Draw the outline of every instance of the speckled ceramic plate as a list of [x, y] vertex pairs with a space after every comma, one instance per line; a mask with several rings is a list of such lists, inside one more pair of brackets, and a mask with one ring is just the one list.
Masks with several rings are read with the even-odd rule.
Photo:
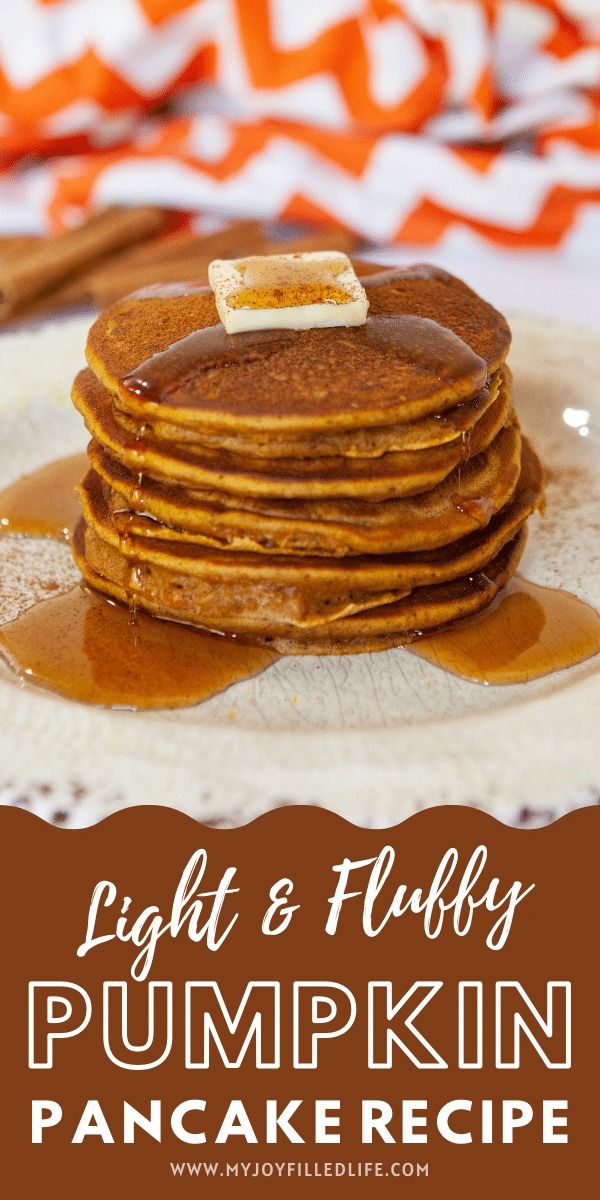
[[[285, 659], [263, 674], [191, 710], [145, 714], [90, 709], [22, 684], [0, 663], [0, 801], [25, 805], [51, 819], [79, 825], [91, 822], [126, 804], [166, 803], [212, 823], [239, 824], [274, 806], [289, 803], [320, 803], [363, 825], [387, 825], [433, 803], [473, 803], [507, 821], [541, 824], [577, 805], [597, 802], [600, 795], [600, 658], [526, 686], [492, 688], [461, 681], [399, 649], [374, 656]], [[538, 583], [567, 588], [600, 609], [600, 366], [597, 336], [515, 316], [512, 358], [520, 416], [548, 468], [548, 514], [533, 521], [522, 573]], [[0, 487], [41, 463], [82, 449], [87, 438], [68, 398], [70, 379], [81, 364], [87, 321], [81, 319], [0, 337]], [[0, 623], [43, 595], [49, 580], [67, 588], [77, 576], [66, 548], [56, 543], [0, 537]]]

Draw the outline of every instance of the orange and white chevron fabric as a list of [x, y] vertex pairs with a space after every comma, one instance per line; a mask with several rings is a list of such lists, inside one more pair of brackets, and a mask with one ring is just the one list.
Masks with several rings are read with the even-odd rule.
[[153, 201], [184, 213], [216, 213], [318, 221], [350, 227], [368, 240], [431, 243], [462, 227], [507, 246], [570, 244], [600, 252], [600, 0], [0, 0], [0, 232], [66, 227], [96, 205]]

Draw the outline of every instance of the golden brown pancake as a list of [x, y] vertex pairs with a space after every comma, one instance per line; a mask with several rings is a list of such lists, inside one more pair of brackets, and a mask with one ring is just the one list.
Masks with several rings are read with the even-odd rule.
[[459, 281], [434, 267], [374, 272], [363, 278], [371, 306], [365, 326], [303, 330], [261, 330], [228, 336], [218, 321], [212, 291], [196, 286], [157, 288], [110, 306], [89, 331], [88, 368], [76, 377], [72, 396], [91, 433], [90, 471], [79, 491], [83, 515], [74, 538], [74, 555], [88, 583], [109, 595], [163, 617], [272, 646], [283, 653], [346, 653], [397, 645], [471, 615], [488, 605], [515, 570], [525, 542], [527, 519], [541, 501], [543, 482], [539, 461], [522, 436], [512, 405], [510, 371], [504, 364], [511, 337], [504, 318]]
[[193, 490], [170, 485], [126, 470], [94, 441], [90, 448], [91, 464], [113, 490], [113, 507], [135, 515], [135, 510], [153, 519], [146, 522], [145, 536], [193, 542], [217, 548], [281, 555], [292, 554], [338, 556], [364, 554], [384, 554], [434, 548], [449, 543], [481, 527], [513, 497], [521, 469], [521, 435], [517, 424], [513, 422], [499, 433], [489, 448], [454, 471], [439, 486], [425, 494], [375, 503], [363, 500], [271, 500], [228, 495], [224, 492]]
[[[486, 569], [486, 573], [472, 580], [458, 581], [438, 589], [424, 589], [395, 604], [376, 610], [370, 620], [361, 620], [361, 614], [339, 623], [333, 636], [327, 636], [327, 627], [303, 631], [301, 636], [277, 636], [265, 642], [282, 655], [333, 655], [378, 652], [411, 643], [430, 632], [446, 628], [474, 616], [488, 607], [516, 572], [526, 544], [527, 533], [524, 527], [517, 536]], [[406, 627], [416, 621], [421, 621], [417, 632]], [[426, 611], [432, 625], [425, 625], [423, 618]], [[468, 587], [474, 589], [468, 594]]]
[[80, 490], [86, 528], [85, 547], [92, 568], [128, 590], [144, 604], [149, 592], [165, 611], [171, 606], [176, 616], [181, 601], [195, 612], [198, 625], [227, 632], [238, 631], [259, 636], [284, 620], [300, 627], [313, 627], [353, 613], [386, 605], [420, 588], [487, 571], [487, 564], [495, 559], [505, 544], [513, 540], [539, 499], [541, 488], [539, 464], [530, 450], [515, 499], [484, 531], [442, 549], [425, 554], [347, 559], [280, 558], [209, 550], [188, 544], [149, 539], [138, 533], [122, 532], [111, 511], [108, 489], [92, 471]]
[[132, 439], [115, 417], [111, 396], [88, 369], [77, 375], [73, 387], [73, 402], [83, 416], [90, 433], [130, 470], [147, 473], [154, 478], [198, 488], [216, 488], [233, 495], [295, 498], [360, 497], [376, 500], [428, 491], [443, 480], [456, 466], [486, 449], [506, 423], [511, 410], [511, 394], [508, 378], [502, 379], [497, 397], [476, 424], [467, 439], [459, 437], [453, 442], [421, 450], [392, 452], [373, 458], [328, 457], [320, 460], [317, 473], [312, 459], [279, 458], [267, 460], [196, 447], [175, 446], [152, 438], [146, 433], [138, 440]]
[[[83, 575], [91, 585], [118, 600], [129, 603], [133, 594], [141, 607], [159, 616], [269, 644], [285, 653], [336, 653], [368, 649], [379, 644], [394, 645], [413, 639], [417, 633], [438, 628], [471, 615], [486, 607], [515, 570], [524, 545], [525, 533], [524, 527], [480, 573], [442, 584], [419, 588], [398, 599], [324, 621], [321, 614], [303, 614], [302, 623], [290, 619], [289, 610], [281, 610], [277, 619], [265, 614], [261, 589], [256, 584], [251, 593], [252, 607], [241, 611], [230, 588], [225, 596], [215, 588], [204, 588], [188, 573], [180, 575], [155, 565], [134, 566], [120, 551], [98, 537], [97, 532], [82, 521], [77, 528], [74, 540], [74, 555]], [[212, 622], [210, 617], [211, 605], [218, 611], [218, 622]]]
[[[477, 423], [497, 397], [502, 381], [512, 383], [508, 366], [504, 365], [490, 377], [487, 386], [472, 398], [441, 414], [402, 424], [351, 430], [337, 430], [304, 436], [254, 431], [246, 435], [235, 432], [216, 434], [163, 421], [159, 416], [144, 423], [143, 436], [185, 447], [201, 446], [261, 458], [280, 458], [286, 456], [311, 459], [331, 456], [376, 457], [389, 451], [420, 450], [456, 441], [460, 437], [467, 437]], [[139, 421], [115, 406], [113, 415], [133, 442], [140, 433]]]
[[[543, 489], [539, 459], [525, 442], [523, 466], [513, 500], [482, 528], [441, 548], [399, 555], [326, 558], [271, 556], [213, 550], [179, 540], [157, 539], [154, 522], [113, 511], [110, 489], [92, 469], [79, 489], [83, 513], [87, 523], [105, 540], [139, 564], [146, 561], [164, 565], [171, 570], [187, 570], [196, 576], [234, 584], [270, 579], [287, 587], [304, 588], [313, 586], [321, 593], [340, 590], [408, 588], [446, 580], [481, 569], [501, 548], [538, 504]], [[166, 527], [157, 525], [159, 531]]]
[[504, 318], [462, 282], [434, 267], [379, 272], [363, 280], [370, 302], [369, 319], [363, 327], [315, 329], [302, 332], [273, 330], [227, 336], [219, 322], [211, 290], [200, 288], [128, 298], [109, 307], [90, 328], [87, 349], [88, 362], [97, 377], [114, 396], [117, 405], [142, 423], [157, 416], [168, 422], [216, 433], [282, 432], [307, 433], [408, 422], [451, 409], [482, 389], [507, 356], [511, 336]]

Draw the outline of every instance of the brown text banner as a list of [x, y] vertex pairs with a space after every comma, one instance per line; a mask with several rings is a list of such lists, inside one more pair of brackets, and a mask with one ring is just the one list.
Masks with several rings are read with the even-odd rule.
[[474, 809], [437, 807], [386, 830], [362, 830], [319, 808], [280, 808], [239, 829], [209, 829], [167, 808], [140, 807], [119, 813], [86, 830], [59, 830], [19, 809], [0, 808], [2, 918], [2, 1177], [6, 1195], [164, 1196], [192, 1193], [223, 1196], [392, 1195], [401, 1187], [426, 1196], [544, 1196], [587, 1195], [595, 1175], [598, 1057], [598, 943], [600, 808], [582, 809], [536, 832], [510, 829]]

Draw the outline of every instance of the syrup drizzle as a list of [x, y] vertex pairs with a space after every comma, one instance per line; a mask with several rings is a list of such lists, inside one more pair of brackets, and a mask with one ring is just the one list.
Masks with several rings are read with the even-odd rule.
[[[129, 609], [81, 585], [66, 593], [41, 602], [0, 628], [0, 654], [20, 679], [84, 703], [120, 709], [174, 708], [194, 705], [269, 667], [279, 656], [270, 649], [152, 617], [135, 606]], [[585, 661], [600, 652], [600, 614], [570, 593], [538, 586], [516, 577], [489, 609], [469, 621], [437, 633], [426, 634], [405, 649], [437, 666], [470, 681], [498, 685], [524, 683]]]
[[534, 584], [516, 575], [488, 609], [473, 619], [439, 632], [427, 635], [408, 648], [411, 652], [460, 677], [486, 684], [504, 685], [528, 682], [587, 660], [600, 652], [600, 614], [586, 603], [568, 592]]
[[[168, 403], [174, 390], [178, 388], [178, 404], [192, 407], [202, 399], [202, 374], [216, 368], [263, 360], [303, 337], [326, 332], [328, 336], [348, 336], [346, 329], [311, 330], [303, 332], [278, 329], [251, 330], [243, 333], [227, 334], [222, 324], [198, 329], [148, 358], [122, 380], [123, 387], [132, 394], [154, 404]], [[358, 346], [425, 367], [444, 380], [460, 380], [470, 375], [474, 391], [482, 389], [487, 381], [487, 364], [460, 337], [431, 319], [414, 315], [377, 314], [368, 318], [365, 324], [351, 329], [352, 338]], [[197, 388], [182, 388], [182, 382], [196, 380]]]
[[83, 478], [88, 468], [87, 455], [79, 454], [50, 463], [16, 481], [0, 493], [0, 533], [55, 538], [68, 541], [80, 514], [80, 507], [74, 489]]
[[86, 704], [122, 709], [174, 708], [194, 705], [222, 691], [234, 683], [258, 674], [277, 658], [273, 651], [149, 616], [140, 610], [131, 610], [79, 585], [68, 592], [36, 605], [0, 628], [0, 653], [20, 679]]
[[363, 287], [367, 287], [371, 290], [390, 285], [392, 283], [415, 279], [436, 279], [442, 282], [451, 282], [452, 276], [443, 269], [427, 262], [406, 267], [396, 267], [382, 268], [375, 273], [360, 275], [360, 282]]
[[[487, 526], [494, 515], [494, 506], [486, 497], [468, 498], [458, 494], [453, 497], [453, 502], [458, 512], [468, 516], [476, 522], [479, 527], [483, 528]], [[458, 476], [460, 485], [460, 465]]]
[[153, 355], [122, 380], [123, 386], [132, 394], [154, 403], [167, 401], [171, 391], [181, 384], [182, 380], [223, 365], [248, 363], [277, 353], [297, 335], [294, 331], [278, 330], [255, 330], [233, 335], [227, 334], [221, 323], [195, 331], [170, 345], [167, 349]]

